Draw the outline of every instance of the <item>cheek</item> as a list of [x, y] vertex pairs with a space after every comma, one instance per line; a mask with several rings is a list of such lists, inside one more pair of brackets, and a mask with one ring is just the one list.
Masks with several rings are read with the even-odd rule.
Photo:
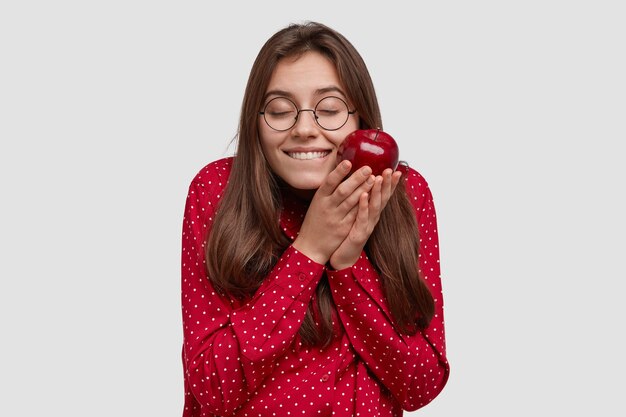
[[349, 131], [348, 133], [350, 133], [360, 128], [360, 119], [357, 115], [353, 115], [350, 119], [346, 125]]
[[279, 151], [280, 140], [273, 138], [272, 135], [266, 135], [262, 133], [264, 132], [259, 132], [259, 140], [260, 146], [266, 161], [269, 163], [271, 169], [275, 172], [278, 167], [279, 163], [277, 153], [281, 151]]
[[343, 142], [347, 135], [358, 129], [358, 122], [348, 122], [343, 128], [336, 132], [331, 136], [329, 138], [337, 147]]
[[266, 156], [266, 157], [269, 156], [268, 153], [274, 146], [273, 144], [272, 135], [268, 134], [262, 127], [259, 130], [259, 141], [261, 148]]
[[341, 144], [345, 138], [346, 134], [341, 133], [341, 134], [334, 135], [333, 137], [329, 138], [335, 147], [338, 148]]

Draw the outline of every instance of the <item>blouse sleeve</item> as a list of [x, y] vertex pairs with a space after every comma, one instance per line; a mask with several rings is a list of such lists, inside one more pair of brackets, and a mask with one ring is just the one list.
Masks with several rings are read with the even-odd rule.
[[413, 335], [401, 334], [395, 327], [378, 274], [364, 252], [352, 267], [337, 271], [327, 270], [334, 299], [338, 309], [340, 319], [355, 350], [371, 371], [402, 405], [405, 410], [414, 410], [425, 406], [441, 392], [448, 379], [449, 367], [446, 357], [442, 290], [440, 272], [436, 216], [431, 192], [423, 178], [416, 171], [410, 170], [407, 179], [407, 189], [416, 213], [420, 238], [419, 268], [435, 300], [435, 313], [429, 326]]
[[205, 237], [213, 218], [223, 187], [218, 187], [217, 179], [197, 176], [189, 187], [183, 223], [182, 242], [181, 277], [183, 332], [183, 362], [185, 381], [185, 410], [202, 407], [217, 415], [229, 415], [247, 400], [250, 395], [272, 371], [276, 358], [285, 351], [296, 336], [315, 288], [325, 268], [289, 246], [252, 299], [239, 307], [216, 292], [207, 276], [204, 258]]

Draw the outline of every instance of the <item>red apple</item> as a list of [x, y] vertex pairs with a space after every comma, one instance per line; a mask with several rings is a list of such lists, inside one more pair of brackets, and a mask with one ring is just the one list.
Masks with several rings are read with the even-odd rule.
[[374, 175], [381, 175], [385, 169], [390, 168], [395, 171], [399, 161], [399, 150], [396, 142], [392, 136], [380, 129], [361, 129], [348, 134], [338, 150], [338, 162], [345, 160], [349, 160], [352, 164], [352, 172], [365, 165], [369, 166], [372, 170]]

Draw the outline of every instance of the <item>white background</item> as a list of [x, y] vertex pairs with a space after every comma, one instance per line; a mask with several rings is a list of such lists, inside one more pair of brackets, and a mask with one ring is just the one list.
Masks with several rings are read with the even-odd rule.
[[0, 5], [0, 181], [2, 196], [0, 223], [1, 416], [180, 416], [183, 409], [179, 261], [181, 223], [188, 182], [205, 163], [230, 154], [246, 78], [258, 50], [271, 34], [291, 22], [316, 19], [339, 30], [352, 41], [368, 63], [382, 108], [385, 127], [400, 143], [401, 156], [426, 177], [434, 193], [439, 219], [449, 358], [452, 369], [448, 385], [434, 402], [411, 416], [624, 415], [624, 283], [625, 195], [624, 143], [626, 139], [626, 15], [620, 1], [470, 1], [404, 2], [227, 2], [191, 1], [13, 1]]

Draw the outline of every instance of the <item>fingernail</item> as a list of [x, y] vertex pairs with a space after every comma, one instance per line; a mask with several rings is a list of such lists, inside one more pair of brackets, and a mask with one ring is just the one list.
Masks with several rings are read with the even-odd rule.
[[371, 168], [368, 166], [366, 166], [362, 168], [361, 173], [365, 176], [369, 176], [372, 172]]
[[370, 175], [370, 176], [367, 180], [367, 184], [370, 185], [372, 185], [374, 183], [375, 179], [375, 177], [374, 177]]

